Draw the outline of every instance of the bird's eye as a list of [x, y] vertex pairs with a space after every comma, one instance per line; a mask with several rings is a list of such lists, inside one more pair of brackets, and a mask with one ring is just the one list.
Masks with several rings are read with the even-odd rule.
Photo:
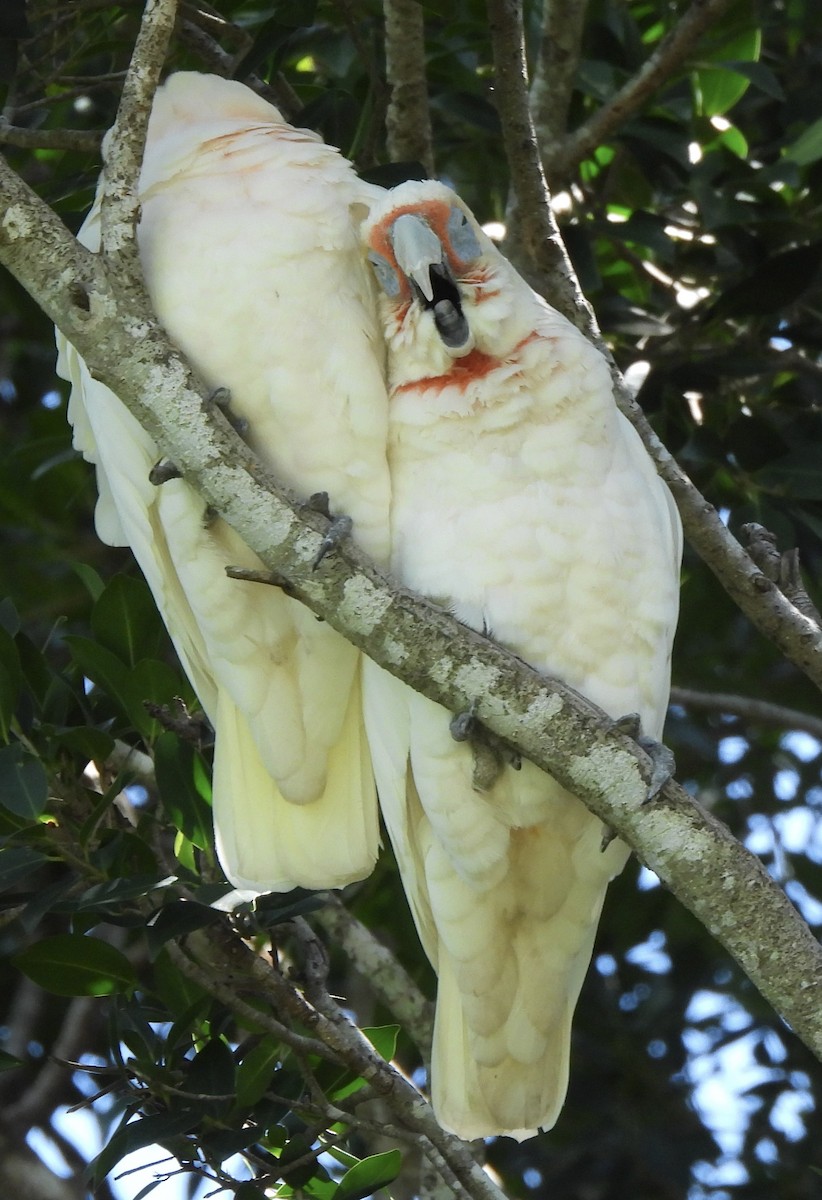
[[453, 205], [448, 222], [448, 233], [452, 249], [463, 262], [470, 262], [479, 257], [481, 253], [481, 246], [468, 218], [460, 207]]
[[372, 267], [378, 283], [382, 290], [391, 298], [400, 294], [400, 282], [396, 272], [388, 260], [377, 252], [371, 251], [368, 255], [368, 259]]

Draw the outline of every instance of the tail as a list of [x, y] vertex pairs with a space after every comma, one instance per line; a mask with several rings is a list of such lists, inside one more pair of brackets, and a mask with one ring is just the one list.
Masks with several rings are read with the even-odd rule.
[[287, 891], [295, 887], [321, 889], [342, 887], [367, 875], [373, 868], [379, 849], [379, 831], [374, 783], [361, 715], [361, 686], [358, 674], [350, 693], [342, 731], [328, 758], [327, 784], [322, 795], [312, 802], [300, 805], [286, 801], [261, 760], [246, 719], [223, 688], [218, 698], [213, 786], [215, 835], [218, 855], [230, 881], [239, 889], [258, 892]]
[[[579, 988], [562, 979], [554, 981], [551, 992], [562, 994], [544, 997], [546, 1008], [558, 1007], [556, 1016], [534, 1046], [526, 1033], [519, 1048], [508, 1044], [523, 1015], [517, 1012], [531, 986], [528, 979], [521, 980], [513, 1009], [503, 1029], [484, 1036], [469, 1024], [452, 957], [441, 952], [432, 1062], [432, 1100], [440, 1125], [467, 1140], [502, 1135], [522, 1141], [556, 1124], [568, 1088], [571, 1024]], [[579, 981], [580, 985], [590, 957], [590, 946], [585, 948]]]

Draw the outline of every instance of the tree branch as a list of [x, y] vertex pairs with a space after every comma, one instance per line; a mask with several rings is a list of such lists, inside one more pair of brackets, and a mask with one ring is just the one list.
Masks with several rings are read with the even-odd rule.
[[419, 0], [384, 0], [386, 74], [391, 92], [386, 117], [387, 147], [391, 161], [417, 161], [423, 164], [430, 177], [434, 176], [434, 161], [431, 122], [427, 88], [425, 41], [423, 10]]
[[481, 722], [559, 780], [634, 848], [639, 856], [723, 944], [805, 1043], [822, 1058], [822, 951], [806, 925], [757, 860], [678, 786], [670, 782], [653, 803], [645, 804], [650, 765], [644, 753], [597, 708], [557, 681], [551, 681], [435, 606], [390, 583], [353, 544], [345, 544], [314, 566], [327, 521], [294, 502], [275, 486], [216, 408], [202, 404], [205, 392], [142, 303], [117, 295], [109, 285], [104, 260], [79, 248], [56, 217], [0, 159], [0, 257], [85, 358], [92, 372], [118, 394], [192, 485], [230, 523], [270, 569], [288, 578], [298, 598], [376, 661], [452, 712], [473, 709]]
[[99, 151], [102, 139], [102, 132], [91, 130], [63, 129], [36, 129], [13, 126], [4, 118], [0, 116], [0, 143], [24, 149], [45, 149], [77, 151], [87, 153], [95, 153]]
[[703, 33], [730, 5], [734, 0], [693, 0], [691, 7], [632, 78], [604, 105], [597, 109], [590, 119], [568, 136], [552, 155], [550, 145], [543, 158], [550, 178], [566, 177], [598, 146], [642, 106], [649, 97], [680, 68]]
[[568, 114], [579, 62], [588, 0], [543, 0], [542, 22], [538, 52], [530, 95], [530, 105], [543, 163], [549, 163], [567, 138]]
[[772, 725], [789, 731], [794, 730], [803, 731], [822, 741], [822, 718], [784, 706], [751, 697], [719, 692], [709, 692], [683, 687], [672, 687], [671, 692], [671, 703], [693, 709], [737, 716], [753, 723]]
[[336, 896], [331, 896], [326, 906], [313, 915], [316, 921], [344, 951], [354, 967], [369, 983], [375, 993], [397, 1018], [419, 1049], [426, 1063], [430, 1061], [433, 1026], [433, 1004], [425, 998], [409, 975], [388, 948], [378, 941], [366, 926], [352, 916]]
[[516, 213], [508, 218], [521, 236], [531, 269], [529, 275], [536, 271], [535, 287], [585, 333], [594, 325], [592, 312], [577, 283], [550, 205], [550, 195], [540, 155], [530, 107], [521, 0], [487, 0], [495, 73], [495, 96], [516, 204]]
[[206, 955], [209, 968], [227, 971], [229, 977], [251, 978], [275, 1009], [309, 1030], [372, 1087], [376, 1095], [381, 1096], [409, 1127], [424, 1137], [423, 1151], [438, 1171], [453, 1182], [453, 1195], [474, 1200], [504, 1200], [503, 1194], [472, 1157], [469, 1147], [457, 1137], [441, 1128], [430, 1105], [404, 1076], [381, 1057], [360, 1031], [339, 1008], [324, 988], [311, 987], [312, 1002], [263, 959], [237, 939], [223, 934], [218, 943], [214, 936], [201, 931], [188, 936], [187, 943], [196, 955]]
[[136, 226], [139, 214], [137, 188], [150, 112], [176, 19], [177, 0], [148, 0], [123, 88], [114, 124], [109, 134], [107, 162], [102, 177], [100, 222], [102, 248], [113, 268], [119, 266], [138, 280], [142, 279], [136, 244]]

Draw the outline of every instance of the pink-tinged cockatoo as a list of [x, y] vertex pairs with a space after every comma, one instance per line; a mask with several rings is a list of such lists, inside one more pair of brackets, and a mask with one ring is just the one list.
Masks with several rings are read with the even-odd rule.
[[[140, 182], [139, 250], [149, 294], [161, 323], [209, 388], [229, 388], [232, 413], [248, 423], [247, 441], [274, 475], [303, 497], [327, 491], [332, 509], [352, 516], [359, 543], [378, 560], [386, 556], [389, 483], [385, 455], [387, 416], [383, 339], [377, 320], [374, 281], [361, 249], [358, 224], [379, 190], [360, 182], [348, 161], [310, 132], [293, 128], [248, 87], [213, 76], [180, 72], [156, 93]], [[114, 394], [94, 379], [72, 346], [59, 336], [59, 371], [73, 383], [69, 409], [76, 445], [96, 467], [99, 492], [95, 525], [104, 542], [132, 547], [201, 703], [215, 727], [214, 810], [218, 852], [229, 879], [239, 888], [260, 891], [341, 886], [370, 872], [379, 849], [376, 796], [361, 716], [359, 654], [338, 633], [276, 588], [226, 578], [225, 565], [262, 566], [229, 526], [206, 512], [204, 501], [180, 478], [153, 487], [148, 474], [159, 457], [156, 446]], [[99, 205], [95, 204], [80, 234], [85, 246], [99, 248]]]
[[[389, 192], [363, 225], [367, 250], [382, 288], [381, 309], [388, 350], [392, 570], [405, 585], [446, 606], [460, 619], [586, 695], [615, 718], [638, 711], [646, 735], [660, 737], [668, 698], [671, 645], [677, 613], [681, 532], [676, 510], [633, 428], [615, 407], [607, 362], [576, 328], [535, 294], [491, 243], [464, 204], [441, 183], [406, 183]], [[628, 849], [616, 840], [603, 850], [603, 826], [579, 801], [531, 763], [502, 766], [495, 779], [470, 745], [452, 739], [447, 712], [369, 663], [365, 674], [365, 710], [381, 804], [420, 937], [439, 978], [432, 1069], [432, 1098], [442, 1124], [467, 1138], [504, 1133], [521, 1139], [555, 1123], [567, 1089], [571, 1018], [589, 961], [607, 882], [623, 867]]]

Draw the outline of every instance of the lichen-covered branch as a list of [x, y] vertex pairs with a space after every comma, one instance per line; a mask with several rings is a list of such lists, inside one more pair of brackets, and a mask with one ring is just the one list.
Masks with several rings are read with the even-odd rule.
[[387, 147], [392, 161], [419, 161], [431, 177], [435, 173], [430, 112], [428, 99], [423, 9], [419, 0], [384, 0], [386, 75], [390, 90], [390, 97], [386, 117]]
[[551, 178], [566, 177], [598, 146], [604, 141], [644, 104], [647, 99], [683, 65], [700, 37], [734, 0], [693, 0], [692, 5], [632, 78], [557, 148], [543, 147], [546, 170]]
[[124, 84], [114, 125], [109, 134], [109, 152], [101, 187], [101, 240], [103, 249], [112, 264], [121, 262], [137, 279], [141, 278], [135, 232], [139, 209], [136, 187], [142, 161], [150, 112], [176, 19], [177, 0], [147, 0], [142, 22]]
[[430, 1060], [433, 1025], [434, 1006], [424, 996], [391, 951], [374, 937], [370, 930], [354, 917], [336, 897], [330, 897], [329, 902], [313, 916], [316, 921], [345, 953], [353, 966], [369, 983], [374, 992], [397, 1018], [417, 1046], [426, 1062]]
[[650, 765], [644, 754], [601, 711], [557, 681], [551, 681], [435, 606], [394, 585], [353, 545], [343, 546], [314, 567], [326, 525], [325, 518], [302, 509], [275, 486], [215, 407], [203, 407], [204, 391], [146, 309], [112, 290], [103, 260], [79, 248], [55, 216], [0, 159], [0, 257], [86, 359], [92, 372], [121, 397], [183, 474], [275, 572], [288, 578], [295, 595], [383, 666], [452, 711], [474, 710], [480, 721], [562, 782], [623, 838], [724, 945], [805, 1043], [822, 1058], [822, 951], [804, 922], [758, 861], [678, 786], [669, 783], [653, 803], [645, 804]]

